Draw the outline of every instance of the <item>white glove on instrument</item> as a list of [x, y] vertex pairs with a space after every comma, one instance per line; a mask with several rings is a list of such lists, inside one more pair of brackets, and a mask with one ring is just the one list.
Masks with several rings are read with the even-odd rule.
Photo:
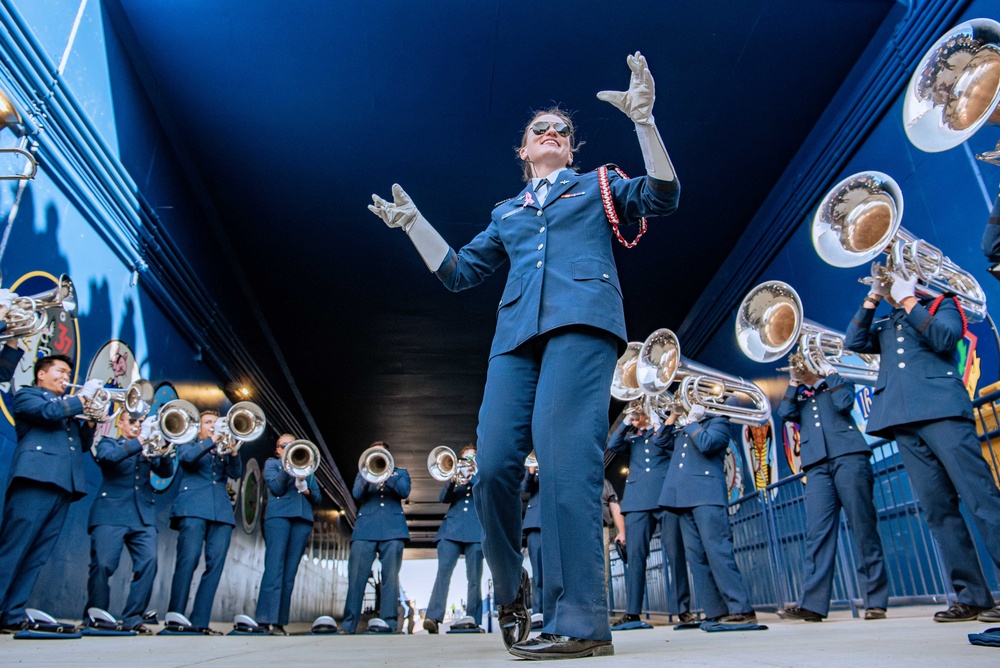
[[445, 241], [420, 213], [413, 202], [398, 183], [392, 186], [393, 203], [372, 194], [373, 204], [368, 206], [369, 210], [379, 217], [391, 228], [402, 228], [407, 234], [425, 263], [432, 272], [436, 271], [441, 265], [448, 253], [449, 247]]
[[155, 419], [148, 419], [144, 420], [140, 428], [139, 439], [141, 442], [145, 442], [149, 440], [153, 432], [153, 428], [156, 421]]
[[897, 304], [901, 304], [903, 300], [909, 297], [915, 297], [915, 288], [917, 281], [916, 275], [912, 275], [908, 278], [905, 278], [901, 275], [895, 272], [891, 272], [890, 275], [893, 280], [890, 292], [890, 296]]
[[0, 289], [0, 306], [6, 309], [10, 308], [14, 299], [17, 295], [9, 290], [7, 289]]
[[831, 374], [836, 373], [836, 370], [825, 358], [817, 361], [816, 362], [817, 371], [819, 371], [819, 376], [825, 378]]
[[882, 299], [890, 294], [890, 287], [889, 283], [883, 281], [881, 273], [883, 266], [877, 262], [873, 262], [872, 265], [870, 290], [868, 294], [872, 296], [877, 296]]
[[296, 490], [300, 493], [305, 493], [308, 489], [308, 481], [304, 478], [296, 478], [295, 483]]
[[644, 57], [638, 52], [628, 56], [627, 63], [631, 71], [629, 87], [627, 91], [602, 91], [597, 94], [598, 99], [610, 103], [627, 115], [636, 125], [636, 130], [648, 175], [659, 180], [672, 181], [675, 177], [675, 172], [657, 129], [652, 113], [652, 109], [655, 97], [654, 82]]
[[687, 415], [687, 423], [692, 424], [700, 421], [705, 417], [706, 413], [705, 407], [697, 404], [692, 406]]
[[804, 375], [805, 369], [801, 366], [796, 364], [789, 367], [789, 377], [791, 381], [799, 383], [803, 382]]
[[104, 381], [97, 379], [89, 379], [83, 386], [77, 396], [83, 399], [93, 399], [96, 392], [104, 387]]

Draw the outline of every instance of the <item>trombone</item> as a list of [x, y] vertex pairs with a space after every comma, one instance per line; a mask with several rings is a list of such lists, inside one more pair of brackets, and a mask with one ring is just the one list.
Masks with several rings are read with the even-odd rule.
[[27, 338], [41, 333], [48, 327], [50, 320], [49, 309], [60, 307], [72, 318], [77, 318], [77, 302], [74, 284], [67, 274], [62, 274], [53, 289], [30, 296], [12, 295], [12, 303], [2, 318], [7, 325], [5, 331], [0, 334], [0, 343], [14, 339]]
[[225, 417], [217, 420], [214, 426], [214, 432], [222, 437], [216, 445], [216, 451], [221, 455], [229, 455], [237, 453], [244, 442], [257, 439], [264, 431], [266, 424], [266, 420], [263, 412], [257, 404], [250, 402], [239, 402], [230, 409]]
[[384, 483], [392, 474], [395, 468], [393, 458], [386, 447], [378, 446], [372, 446], [365, 450], [359, 458], [359, 473], [364, 480], [375, 485]]
[[466, 484], [478, 473], [478, 466], [474, 458], [468, 457], [458, 458], [453, 450], [446, 446], [437, 446], [428, 454], [427, 465], [432, 478], [440, 482], [453, 481], [457, 486]]
[[[154, 392], [153, 384], [144, 379], [138, 379], [125, 388], [99, 388], [91, 398], [82, 398], [83, 404], [83, 412], [81, 417], [89, 421], [105, 423], [114, 421], [121, 412], [123, 407], [127, 412], [145, 416], [151, 410]], [[85, 386], [79, 384], [65, 383], [64, 387], [80, 389]], [[113, 404], [115, 410], [108, 411]]]
[[298, 479], [304, 479], [315, 473], [320, 463], [320, 450], [314, 443], [304, 439], [298, 439], [291, 442], [284, 447], [281, 458], [281, 464], [284, 471], [289, 475]]
[[150, 458], [167, 455], [172, 451], [175, 445], [190, 442], [196, 437], [200, 427], [200, 416], [196, 407], [189, 402], [178, 399], [162, 405], [153, 418], [152, 430], [148, 439], [142, 442], [144, 456]]

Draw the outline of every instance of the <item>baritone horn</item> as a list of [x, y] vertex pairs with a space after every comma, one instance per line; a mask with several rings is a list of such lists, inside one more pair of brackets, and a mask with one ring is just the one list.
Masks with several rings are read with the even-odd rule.
[[[916, 275], [922, 293], [934, 298], [947, 293], [957, 295], [970, 322], [982, 321], [986, 315], [986, 296], [978, 281], [932, 245], [916, 237], [900, 226], [903, 209], [903, 198], [897, 182], [884, 173], [872, 171], [857, 173], [842, 180], [823, 198], [814, 216], [811, 232], [814, 247], [819, 256], [830, 265], [837, 267], [857, 267], [886, 254], [885, 266], [875, 265], [883, 283], [891, 281], [888, 272], [894, 272], [906, 277]], [[861, 280], [866, 283], [874, 279], [870, 277]]]
[[375, 485], [385, 482], [392, 474], [395, 468], [393, 458], [387, 448], [378, 445], [374, 445], [363, 452], [359, 459], [359, 473], [364, 480]]
[[[906, 134], [913, 145], [926, 152], [940, 152], [957, 146], [971, 137], [984, 125], [1000, 123], [1000, 23], [992, 19], [978, 18], [959, 24], [940, 37], [922, 57], [910, 80], [904, 99], [903, 121]], [[994, 151], [977, 155], [980, 160], [1000, 165], [1000, 142]]]
[[747, 357], [757, 362], [766, 363], [780, 359], [798, 344], [797, 349], [788, 356], [791, 367], [804, 369], [817, 376], [822, 376], [821, 362], [828, 363], [842, 376], [867, 384], [875, 384], [879, 369], [879, 355], [856, 354], [863, 364], [859, 365], [847, 363], [843, 359], [844, 354], [852, 352], [844, 349], [844, 334], [804, 318], [802, 304], [798, 294], [790, 285], [781, 281], [767, 281], [756, 286], [746, 296], [739, 307], [735, 326], [738, 346]]
[[252, 402], [237, 402], [228, 412], [226, 417], [218, 419], [214, 426], [215, 433], [220, 434], [222, 439], [216, 444], [216, 451], [221, 455], [229, 455], [237, 452], [244, 442], [257, 439], [263, 432], [266, 426], [266, 420], [263, 412], [258, 405]]
[[166, 455], [172, 451], [175, 445], [189, 442], [195, 439], [200, 428], [200, 414], [196, 407], [188, 401], [177, 399], [161, 405], [153, 419], [152, 431], [149, 438], [142, 442], [143, 450], [143, 455], [149, 458]]
[[289, 443], [284, 447], [281, 458], [281, 466], [287, 474], [298, 479], [308, 478], [318, 469], [320, 461], [320, 450], [314, 443], [304, 439], [298, 439]]
[[49, 309], [61, 307], [70, 318], [77, 318], [77, 302], [74, 284], [67, 274], [61, 274], [54, 289], [30, 296], [11, 294], [12, 300], [9, 310], [1, 316], [7, 326], [4, 332], [0, 334], [0, 343], [13, 339], [26, 338], [42, 333], [48, 326], [50, 321]]

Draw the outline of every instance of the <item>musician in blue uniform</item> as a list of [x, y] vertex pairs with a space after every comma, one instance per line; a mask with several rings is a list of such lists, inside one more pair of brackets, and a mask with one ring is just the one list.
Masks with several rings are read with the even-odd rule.
[[237, 452], [221, 455], [216, 448], [222, 437], [213, 428], [220, 415], [214, 411], [202, 411], [199, 432], [195, 440], [179, 445], [177, 459], [180, 465], [180, 479], [173, 484], [181, 487], [173, 503], [170, 519], [171, 528], [178, 531], [177, 553], [168, 607], [169, 611], [184, 614], [194, 573], [204, 548], [205, 565], [194, 601], [190, 618], [192, 626], [209, 635], [222, 635], [209, 627], [213, 602], [221, 578], [235, 523], [233, 508], [226, 487], [228, 478], [240, 479], [242, 475], [242, 463]]
[[264, 525], [264, 535], [266, 543], [265, 564], [254, 618], [257, 623], [266, 627], [274, 635], [288, 635], [283, 626], [289, 623], [291, 597], [295, 578], [314, 523], [313, 508], [322, 502], [319, 485], [314, 474], [304, 478], [293, 477], [283, 469], [281, 461], [285, 448], [296, 439], [288, 433], [279, 436], [276, 443], [276, 457], [267, 459], [264, 468], [264, 478], [268, 495]]
[[885, 619], [889, 589], [873, 496], [874, 479], [869, 459], [872, 451], [850, 414], [855, 402], [855, 384], [835, 372], [832, 366], [825, 362], [820, 365], [825, 377], [819, 377], [801, 365], [791, 365], [789, 386], [777, 410], [782, 419], [799, 425], [801, 464], [808, 476], [805, 488], [805, 503], [807, 523], [806, 551], [809, 556], [803, 576], [802, 596], [797, 605], [779, 612], [779, 616], [813, 622], [821, 621], [828, 615], [835, 569], [841, 507], [845, 512], [854, 537], [866, 620]]
[[[959, 510], [959, 498], [964, 501], [995, 564], [1000, 568], [1000, 495], [982, 453], [975, 429], [972, 402], [962, 380], [957, 345], [964, 335], [965, 319], [954, 297], [933, 301], [916, 295], [916, 278], [894, 274], [889, 288], [875, 275], [871, 290], [847, 329], [844, 347], [856, 352], [881, 354], [880, 367], [867, 426], [868, 434], [895, 440], [904, 465], [938, 547], [957, 600], [949, 609], [933, 615], [938, 622], [980, 621], [999, 622], [1000, 615], [978, 559], [975, 545]], [[875, 319], [875, 310], [884, 297], [893, 308], [887, 316]]]
[[64, 397], [65, 387], [71, 381], [73, 361], [61, 354], [39, 358], [34, 365], [34, 385], [22, 388], [14, 396], [13, 406], [17, 443], [11, 464], [0, 526], [0, 626], [4, 631], [15, 632], [27, 626], [25, 606], [40, 572], [49, 558], [65, 521], [70, 503], [86, 496], [86, 477], [83, 454], [92, 446], [95, 424], [90, 422], [83, 423], [75, 417], [83, 413], [84, 405], [103, 384], [101, 380], [89, 380], [76, 396]]
[[531, 578], [532, 583], [531, 606], [532, 613], [542, 615], [544, 599], [541, 529], [541, 515], [539, 497], [539, 480], [537, 460], [527, 460], [521, 485], [521, 493], [527, 496], [527, 503], [522, 522], [522, 530], [532, 571]]
[[[359, 471], [351, 491], [358, 506], [358, 514], [351, 540], [351, 550], [348, 562], [348, 588], [341, 631], [345, 633], [355, 634], [361, 616], [364, 593], [376, 554], [381, 562], [381, 599], [380, 616], [390, 631], [395, 632], [397, 628], [398, 576], [401, 565], [404, 542], [410, 538], [401, 502], [409, 496], [411, 489], [410, 475], [405, 468], [395, 467], [385, 481], [378, 483], [368, 482]], [[377, 440], [372, 446], [388, 449], [388, 444]], [[385, 627], [369, 626], [374, 631]]]
[[[643, 216], [667, 215], [676, 209], [680, 188], [652, 117], [653, 81], [643, 57], [638, 53], [627, 58], [632, 74], [628, 91], [598, 94], [633, 119], [648, 174], [628, 181], [611, 170], [577, 174], [573, 166], [577, 146], [572, 122], [565, 112], [554, 108], [534, 115], [524, 131], [518, 153], [528, 185], [519, 195], [493, 209], [489, 227], [456, 253], [433, 228], [398, 184], [393, 186], [393, 202], [374, 196], [370, 209], [391, 227], [404, 229], [430, 270], [453, 292], [473, 287], [510, 262], [506, 285], [499, 305], [477, 435], [481, 473], [475, 499], [484, 530], [483, 548], [493, 576], [502, 637], [511, 654], [524, 658], [569, 658], [614, 654], [604, 597], [600, 508], [610, 383], [619, 347], [626, 340], [622, 299], [612, 248], [614, 230], [608, 221], [636, 222]], [[546, 619], [541, 636], [528, 641], [527, 575], [522, 566], [519, 490], [523, 461], [534, 446], [539, 463]]]
[[672, 451], [670, 464], [659, 501], [660, 505], [680, 515], [683, 541], [695, 589], [708, 620], [729, 624], [756, 623], [756, 616], [751, 605], [749, 591], [735, 561], [733, 537], [727, 510], [727, 491], [725, 473], [725, 453], [731, 438], [731, 426], [727, 417], [705, 417], [705, 408], [695, 404], [687, 414], [685, 427], [677, 425], [678, 413], [672, 412], [663, 425], [669, 430], [665, 446]]
[[[482, 605], [481, 584], [483, 560], [482, 542], [482, 528], [473, 503], [475, 476], [470, 479], [457, 482], [454, 478], [445, 484], [440, 495], [440, 502], [449, 504], [449, 509], [435, 537], [438, 555], [438, 570], [425, 617], [424, 628], [431, 633], [437, 633], [439, 624], [444, 616], [450, 580], [459, 555], [465, 555], [467, 584], [467, 615], [472, 617], [477, 628], [482, 623]], [[470, 444], [463, 448], [459, 455], [460, 459], [475, 459], [476, 445]]]
[[984, 254], [990, 262], [996, 263], [1000, 263], [1000, 194], [998, 194], [985, 229], [981, 245]]
[[104, 437], [96, 447], [96, 461], [101, 469], [103, 480], [90, 511], [88, 526], [91, 537], [91, 558], [88, 581], [88, 598], [84, 610], [84, 619], [88, 618], [87, 612], [92, 606], [107, 611], [110, 603], [109, 580], [118, 567], [123, 545], [127, 548], [132, 562], [133, 575], [127, 600], [120, 619], [122, 627], [144, 635], [152, 633], [142, 622], [150, 599], [157, 570], [157, 539], [155, 497], [150, 478], [151, 471], [164, 478], [170, 477], [174, 470], [173, 458], [157, 456], [150, 458], [144, 455], [142, 442], [150, 436], [149, 426], [144, 426], [144, 416], [131, 414], [123, 410], [118, 417], [119, 438]]
[[672, 428], [662, 424], [657, 430], [641, 409], [628, 412], [608, 441], [608, 450], [617, 454], [627, 452], [629, 456], [629, 471], [621, 504], [621, 510], [624, 515], [626, 544], [626, 612], [611, 625], [613, 630], [653, 628], [640, 620], [646, 584], [646, 568], [651, 538], [659, 525], [664, 559], [664, 582], [668, 584], [668, 612], [679, 615], [681, 623], [695, 619], [690, 612], [690, 590], [679, 516], [660, 507], [659, 500], [670, 463], [670, 451], [663, 446], [671, 434]]

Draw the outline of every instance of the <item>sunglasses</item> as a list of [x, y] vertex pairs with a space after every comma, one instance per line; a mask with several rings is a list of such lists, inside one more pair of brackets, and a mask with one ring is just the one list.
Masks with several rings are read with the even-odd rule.
[[533, 133], [537, 135], [541, 135], [545, 133], [551, 128], [558, 134], [563, 137], [569, 136], [571, 131], [569, 126], [565, 123], [560, 122], [552, 123], [543, 121], [539, 121], [532, 124], [530, 128]]

